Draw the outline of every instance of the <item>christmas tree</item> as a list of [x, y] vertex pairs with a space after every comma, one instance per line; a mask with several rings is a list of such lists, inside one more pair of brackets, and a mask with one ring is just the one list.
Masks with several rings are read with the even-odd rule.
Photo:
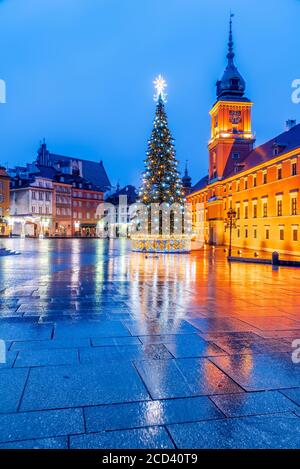
[[139, 201], [150, 207], [151, 203], [156, 203], [160, 204], [164, 203], [171, 205], [175, 203], [184, 206], [184, 192], [180, 175], [177, 168], [178, 162], [175, 157], [175, 152], [174, 141], [169, 130], [165, 108], [166, 95], [164, 91], [167, 85], [161, 74], [154, 82], [156, 90], [155, 100], [157, 101], [153, 130], [148, 145], [147, 157], [145, 161], [145, 171], [143, 175], [143, 182], [139, 194]]

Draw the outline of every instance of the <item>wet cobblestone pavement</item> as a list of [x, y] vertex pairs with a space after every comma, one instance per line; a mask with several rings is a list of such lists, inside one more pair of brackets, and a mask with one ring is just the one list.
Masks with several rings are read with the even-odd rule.
[[75, 240], [32, 240], [9, 239], [2, 242], [5, 248], [21, 251], [21, 255], [2, 257], [0, 261], [0, 339], [6, 343], [6, 361], [0, 365], [0, 448], [300, 448], [300, 365], [292, 362], [292, 341], [300, 337], [300, 269], [284, 268], [274, 270], [268, 265], [242, 264], [227, 264], [223, 250], [208, 250], [187, 255], [163, 255], [146, 258], [143, 254], [131, 253], [127, 241]]

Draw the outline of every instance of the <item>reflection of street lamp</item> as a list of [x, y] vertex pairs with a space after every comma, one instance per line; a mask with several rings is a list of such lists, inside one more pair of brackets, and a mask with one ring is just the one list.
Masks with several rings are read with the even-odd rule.
[[47, 219], [42, 219], [41, 222], [41, 227], [42, 229], [40, 233], [39, 238], [42, 239], [44, 238], [44, 234], [46, 230], [49, 226], [50, 222], [49, 219], [45, 218]]
[[14, 225], [14, 221], [10, 216], [8, 219], [9, 232], [9, 236], [12, 236]]
[[80, 223], [77, 219], [75, 222], [74, 220], [75, 233], [75, 235], [77, 231], [78, 232], [80, 227]]
[[231, 257], [232, 249], [232, 232], [233, 228], [236, 228], [236, 211], [231, 208], [230, 209], [227, 213], [227, 218], [225, 221], [226, 227], [228, 227], [230, 231], [230, 235], [229, 248], [228, 257]]

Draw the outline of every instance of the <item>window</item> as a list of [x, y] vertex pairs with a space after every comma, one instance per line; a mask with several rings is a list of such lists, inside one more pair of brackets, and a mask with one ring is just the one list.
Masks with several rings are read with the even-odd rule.
[[77, 212], [73, 212], [73, 218], [76, 219], [77, 217]]
[[248, 238], [248, 227], [245, 227], [245, 238]]
[[248, 188], [248, 179], [244, 179], [244, 189], [247, 190]]
[[60, 213], [60, 209], [61, 208], [57, 207], [56, 212], [57, 215], [60, 215], [61, 211]]
[[292, 197], [291, 200], [291, 215], [297, 215], [297, 199], [296, 197]]
[[43, 207], [41, 206], [39, 206], [39, 214], [42, 214], [43, 212]]
[[32, 199], [35, 200], [36, 200], [36, 191], [32, 191]]
[[238, 206], [236, 211], [237, 213], [237, 219], [240, 219], [240, 206]]
[[277, 200], [277, 216], [282, 216], [282, 199], [278, 199], [280, 200]]
[[245, 215], [245, 219], [248, 219], [248, 205], [245, 205], [244, 210]]
[[280, 180], [282, 179], [282, 167], [278, 167], [277, 170], [277, 179]]
[[298, 226], [294, 226], [293, 228], [292, 226], [292, 240], [296, 242], [297, 240], [298, 242]]
[[88, 211], [86, 214], [86, 218], [89, 219], [90, 219], [90, 214]]
[[279, 237], [280, 241], [283, 241], [284, 239], [284, 227], [280, 227], [279, 230]]
[[253, 206], [253, 218], [257, 218], [257, 205], [256, 202]]
[[36, 213], [35, 212], [36, 207], [34, 206], [32, 206], [32, 213]]
[[39, 191], [39, 199], [40, 201], [43, 200], [43, 192], [41, 191]]
[[253, 187], [256, 187], [257, 185], [257, 177], [255, 174], [253, 177]]
[[239, 79], [237, 78], [232, 78], [230, 79], [231, 85], [232, 87], [237, 88], [239, 87]]
[[266, 201], [264, 201], [262, 205], [263, 211], [263, 217], [267, 217], [268, 215], [268, 205]]
[[291, 169], [291, 175], [293, 176], [297, 175], [297, 164], [296, 162], [292, 162]]
[[265, 234], [265, 239], [268, 240], [270, 239], [270, 228], [268, 227], [266, 227]]
[[49, 214], [49, 208], [50, 207], [46, 206], [46, 214]]
[[267, 182], [267, 171], [264, 171], [263, 174], [263, 184], [266, 184]]
[[258, 228], [254, 227], [253, 232], [253, 238], [256, 239], [257, 239], [257, 229]]
[[237, 231], [237, 237], [240, 238], [240, 228], [238, 228]]

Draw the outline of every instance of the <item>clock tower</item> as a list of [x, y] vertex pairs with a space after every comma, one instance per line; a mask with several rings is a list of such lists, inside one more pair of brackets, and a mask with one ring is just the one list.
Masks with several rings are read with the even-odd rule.
[[230, 173], [237, 171], [243, 168], [243, 161], [246, 156], [253, 148], [254, 140], [251, 128], [251, 108], [253, 103], [245, 96], [246, 83], [234, 63], [234, 59], [232, 29], [232, 15], [230, 15], [230, 20], [229, 37], [227, 59], [227, 65], [221, 80], [217, 81], [217, 100], [210, 112], [211, 118], [211, 135], [208, 147], [209, 151], [209, 181], [211, 183], [221, 180]]

